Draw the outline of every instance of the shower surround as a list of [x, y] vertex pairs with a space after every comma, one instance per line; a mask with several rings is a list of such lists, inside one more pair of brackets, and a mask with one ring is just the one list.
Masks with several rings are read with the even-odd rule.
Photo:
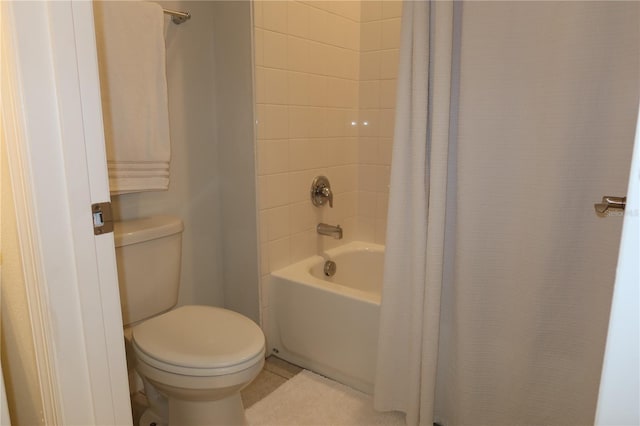
[[[261, 270], [261, 281], [263, 286], [269, 273], [325, 250], [354, 240], [384, 244], [395, 105], [395, 91], [400, 33], [401, 1], [335, 1], [254, 1], [255, 104], [257, 127], [257, 161]], [[330, 179], [334, 196], [334, 207], [314, 207], [309, 198], [310, 185], [315, 175], [325, 175]], [[321, 222], [340, 224], [344, 231], [344, 239], [339, 241], [317, 235], [314, 227]], [[261, 291], [263, 316], [269, 305], [267, 291]]]

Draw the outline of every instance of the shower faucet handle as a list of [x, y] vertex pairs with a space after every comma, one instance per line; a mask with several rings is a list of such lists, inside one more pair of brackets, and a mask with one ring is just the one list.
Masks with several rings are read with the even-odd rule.
[[329, 205], [332, 209], [333, 205], [333, 194], [330, 188], [328, 187], [323, 187], [322, 189], [321, 187], [320, 194], [321, 196], [328, 199]]
[[310, 196], [311, 194], [311, 200], [314, 206], [323, 206], [328, 201], [330, 207], [333, 207], [333, 195], [329, 181], [326, 176], [316, 176], [313, 181], [311, 187]]

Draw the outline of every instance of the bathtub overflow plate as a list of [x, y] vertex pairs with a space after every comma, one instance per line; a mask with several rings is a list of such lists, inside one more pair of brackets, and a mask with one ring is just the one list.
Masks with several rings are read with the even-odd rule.
[[324, 272], [325, 276], [330, 277], [336, 274], [337, 266], [335, 262], [330, 260], [327, 260], [324, 265]]

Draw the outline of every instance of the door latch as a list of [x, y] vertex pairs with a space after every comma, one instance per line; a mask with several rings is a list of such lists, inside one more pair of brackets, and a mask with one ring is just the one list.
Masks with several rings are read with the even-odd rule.
[[101, 235], [107, 233], [113, 232], [113, 228], [114, 228], [111, 204], [110, 202], [104, 202], [92, 204], [92, 216], [94, 231], [94, 235]]
[[604, 196], [602, 198], [602, 202], [594, 205], [596, 212], [600, 215], [604, 215], [608, 213], [610, 209], [616, 210], [619, 212], [625, 209], [626, 205], [626, 197]]

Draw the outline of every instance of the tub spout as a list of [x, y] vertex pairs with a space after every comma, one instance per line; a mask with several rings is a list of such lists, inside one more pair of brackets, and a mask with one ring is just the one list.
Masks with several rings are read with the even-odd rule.
[[317, 226], [317, 230], [318, 234], [323, 235], [330, 236], [336, 239], [343, 239], [343, 231], [339, 224], [335, 226], [324, 223], [319, 223]]

